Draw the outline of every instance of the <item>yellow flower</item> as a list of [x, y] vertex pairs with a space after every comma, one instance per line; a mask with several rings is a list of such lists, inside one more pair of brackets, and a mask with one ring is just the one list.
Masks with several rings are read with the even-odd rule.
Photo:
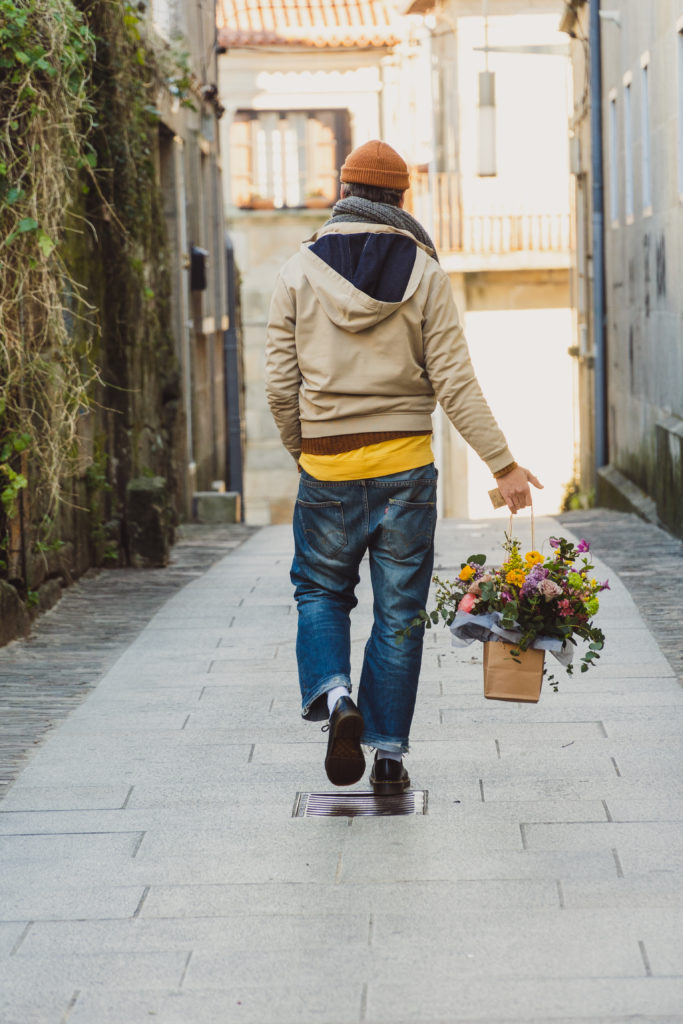
[[516, 569], [512, 569], [505, 575], [505, 581], [510, 584], [520, 587], [524, 584], [526, 576], [522, 570]]
[[461, 570], [459, 574], [459, 579], [465, 581], [470, 580], [475, 574], [475, 570], [467, 563]]
[[542, 563], [543, 557], [538, 551], [534, 550], [533, 551], [527, 552], [524, 557], [528, 567], [531, 567], [537, 564]]

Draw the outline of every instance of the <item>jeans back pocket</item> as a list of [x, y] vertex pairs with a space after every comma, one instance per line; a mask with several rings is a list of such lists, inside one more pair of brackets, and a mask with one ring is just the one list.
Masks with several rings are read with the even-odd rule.
[[383, 527], [387, 545], [394, 557], [398, 559], [406, 559], [423, 554], [430, 549], [433, 539], [436, 520], [436, 502], [416, 502], [395, 498], [389, 498], [386, 506]]
[[297, 499], [296, 506], [298, 519], [306, 542], [313, 550], [326, 557], [332, 557], [346, 546], [347, 540], [342, 503], [338, 501], [311, 502]]

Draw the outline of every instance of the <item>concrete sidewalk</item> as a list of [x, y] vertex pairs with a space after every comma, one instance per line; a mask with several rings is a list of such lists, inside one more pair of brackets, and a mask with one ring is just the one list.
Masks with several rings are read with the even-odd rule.
[[[330, 791], [322, 766], [327, 736], [299, 719], [294, 650], [296, 619], [289, 581], [290, 529], [278, 526], [261, 531], [170, 599], [84, 701], [39, 746], [0, 806], [0, 1020], [5, 1024], [234, 1024], [450, 1024], [454, 1022], [683, 1021], [683, 782], [681, 774], [683, 691], [624, 587], [604, 565], [613, 589], [603, 595], [601, 618], [608, 644], [599, 668], [545, 692], [538, 706], [484, 702], [480, 647], [453, 651], [446, 630], [429, 633], [409, 765], [414, 787], [430, 790], [426, 816], [363, 818], [292, 818], [296, 791]], [[495, 558], [505, 523], [444, 522], [438, 529], [437, 571], [447, 577], [475, 549]], [[372, 613], [366, 573], [353, 626], [355, 680]], [[569, 531], [546, 519], [537, 523], [537, 537]]]

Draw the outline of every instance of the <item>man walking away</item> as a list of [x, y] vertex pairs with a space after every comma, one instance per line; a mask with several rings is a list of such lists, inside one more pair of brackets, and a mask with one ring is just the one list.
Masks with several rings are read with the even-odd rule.
[[[402, 793], [411, 784], [401, 756], [407, 752], [421, 664], [424, 628], [414, 629], [401, 646], [395, 636], [425, 607], [433, 568], [437, 478], [431, 445], [432, 415], [437, 399], [455, 427], [489, 467], [512, 513], [531, 504], [529, 482], [541, 486], [531, 473], [517, 465], [476, 381], [447, 274], [441, 269], [429, 234], [402, 208], [409, 181], [407, 164], [388, 144], [374, 139], [348, 155], [341, 173], [341, 197], [330, 219], [282, 268], [272, 298], [266, 345], [266, 392], [283, 443], [300, 466], [300, 484], [294, 515], [295, 554], [290, 572], [298, 608], [297, 657], [304, 719], [330, 722], [325, 768], [330, 782], [341, 787], [359, 781], [366, 767], [361, 743], [376, 749], [370, 780], [376, 794]], [[359, 565], [367, 551], [372, 582], [374, 623], [365, 649], [356, 705], [350, 697], [350, 611], [355, 607]]]

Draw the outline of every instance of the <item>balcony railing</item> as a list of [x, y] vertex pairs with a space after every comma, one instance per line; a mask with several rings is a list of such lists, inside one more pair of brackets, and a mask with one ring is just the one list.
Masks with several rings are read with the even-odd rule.
[[570, 217], [568, 212], [491, 214], [487, 213], [463, 213], [460, 202], [457, 175], [450, 173], [413, 173], [410, 190], [407, 194], [409, 210], [427, 224], [432, 223], [435, 244], [440, 252], [485, 257], [531, 254], [567, 255], [570, 247]]

